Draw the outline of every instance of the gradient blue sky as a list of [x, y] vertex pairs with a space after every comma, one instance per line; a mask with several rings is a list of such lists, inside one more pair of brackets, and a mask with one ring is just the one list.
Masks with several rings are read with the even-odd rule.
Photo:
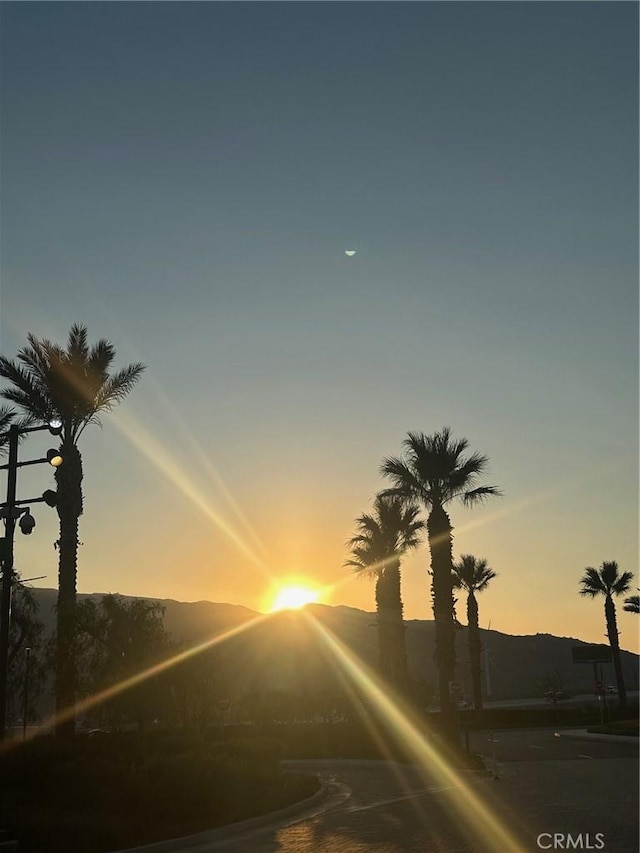
[[[384, 484], [377, 471], [382, 457], [398, 453], [407, 430], [432, 432], [446, 425], [492, 459], [486, 480], [505, 494], [474, 512], [454, 506], [455, 552], [483, 556], [500, 576], [480, 600], [481, 624], [512, 633], [546, 632], [603, 641], [603, 607], [576, 595], [584, 567], [615, 559], [625, 571], [638, 567], [638, 4], [631, 3], [2, 3], [2, 8], [2, 271], [0, 350], [12, 357], [30, 332], [62, 341], [75, 320], [116, 344], [120, 364], [142, 359], [149, 369], [127, 404], [83, 437], [86, 507], [81, 529], [79, 589], [266, 606], [272, 576], [300, 575], [321, 586], [349, 576], [342, 566], [354, 521]], [[17, 542], [17, 566], [25, 576], [47, 574], [37, 585], [55, 586], [55, 515], [40, 507], [35, 535]], [[403, 591], [407, 618], [431, 618], [426, 547], [406, 560]], [[372, 584], [350, 579], [326, 600], [374, 609]], [[21, 472], [20, 495], [50, 485], [46, 470]], [[637, 618], [621, 614], [622, 645], [638, 649]], [[28, 450], [37, 454], [46, 438], [32, 437]]]

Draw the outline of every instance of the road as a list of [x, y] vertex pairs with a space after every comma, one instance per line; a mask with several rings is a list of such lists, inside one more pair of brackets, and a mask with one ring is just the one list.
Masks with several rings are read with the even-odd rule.
[[[638, 853], [638, 745], [556, 738], [552, 729], [474, 733], [471, 747], [487, 756], [497, 778], [465, 774], [446, 780], [431, 772], [426, 776], [417, 768], [372, 761], [293, 761], [291, 765], [334, 781], [337, 793], [332, 809], [265, 827], [253, 833], [197, 847], [197, 852], [236, 853], [485, 853], [527, 853], [551, 848], [556, 833], [556, 849], [590, 849], [613, 853]], [[567, 847], [569, 833], [574, 848]]]
[[[593, 693], [573, 695], [569, 700], [557, 700], [557, 708], [578, 707], [602, 704], [602, 707], [616, 708], [618, 704], [618, 694], [608, 694], [600, 698]], [[484, 700], [483, 707], [487, 709], [498, 708], [542, 708], [553, 707], [553, 702], [545, 697], [532, 697], [528, 698], [491, 700]], [[637, 690], [627, 691], [627, 699], [630, 704], [637, 704], [640, 695]], [[434, 712], [439, 710], [439, 704], [434, 704], [427, 709]]]

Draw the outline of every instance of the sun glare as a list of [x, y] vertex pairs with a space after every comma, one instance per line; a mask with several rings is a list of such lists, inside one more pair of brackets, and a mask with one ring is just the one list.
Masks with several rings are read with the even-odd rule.
[[276, 592], [273, 598], [270, 608], [271, 612], [288, 609], [299, 609], [310, 603], [317, 602], [320, 596], [320, 592], [308, 586], [300, 584], [292, 584], [280, 587]]

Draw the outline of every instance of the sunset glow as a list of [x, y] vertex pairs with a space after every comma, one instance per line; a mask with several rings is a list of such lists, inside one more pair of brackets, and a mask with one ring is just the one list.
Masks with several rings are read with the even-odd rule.
[[287, 584], [278, 588], [274, 596], [271, 604], [269, 608], [271, 612], [288, 609], [299, 609], [308, 604], [317, 602], [320, 596], [320, 592], [312, 587], [301, 584]]

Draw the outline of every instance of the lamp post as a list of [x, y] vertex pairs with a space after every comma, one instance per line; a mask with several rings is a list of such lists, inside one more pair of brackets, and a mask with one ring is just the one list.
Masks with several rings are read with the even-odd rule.
[[44, 458], [22, 462], [18, 462], [18, 443], [22, 434], [48, 429], [54, 435], [60, 435], [61, 423], [52, 421], [51, 424], [33, 427], [19, 427], [13, 424], [5, 435], [8, 439], [8, 463], [0, 466], [0, 470], [7, 470], [7, 488], [6, 501], [0, 505], [1, 514], [5, 524], [5, 536], [0, 541], [0, 560], [2, 568], [2, 588], [0, 594], [0, 742], [4, 740], [6, 735], [6, 717], [8, 674], [9, 636], [11, 605], [11, 594], [13, 581], [14, 539], [16, 520], [20, 519], [19, 524], [21, 531], [28, 536], [35, 526], [35, 521], [31, 515], [28, 503], [44, 502], [53, 507], [56, 502], [56, 493], [49, 489], [40, 497], [23, 500], [16, 500], [17, 468], [25, 466], [44, 463], [57, 467], [64, 461], [57, 450], [49, 450]]

